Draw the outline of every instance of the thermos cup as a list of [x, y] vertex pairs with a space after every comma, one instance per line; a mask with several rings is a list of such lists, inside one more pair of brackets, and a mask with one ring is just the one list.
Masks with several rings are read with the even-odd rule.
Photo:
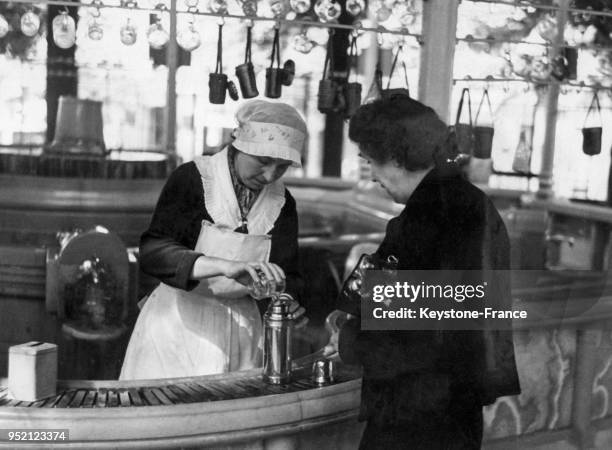
[[270, 67], [266, 69], [266, 79], [265, 96], [271, 98], [280, 98], [282, 90], [282, 85], [283, 69]]
[[239, 82], [241, 92], [243, 98], [247, 99], [259, 96], [259, 94], [256, 83], [256, 77], [253, 64], [251, 62], [247, 62], [239, 65], [236, 67], [235, 72]]
[[226, 74], [220, 73], [209, 73], [209, 99], [210, 103], [215, 104], [225, 104], [226, 93], [228, 84], [228, 78]]

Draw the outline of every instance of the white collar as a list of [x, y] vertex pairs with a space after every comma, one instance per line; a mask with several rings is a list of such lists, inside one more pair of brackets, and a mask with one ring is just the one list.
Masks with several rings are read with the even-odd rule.
[[[194, 161], [201, 175], [204, 192], [204, 198], [206, 209], [216, 225], [235, 229], [241, 225], [241, 217], [240, 210], [231, 179], [228, 161], [228, 147], [213, 155], [206, 155], [195, 158]], [[267, 185], [262, 189], [247, 216], [249, 234], [256, 234], [260, 235], [269, 234], [275, 223], [285, 202], [285, 188], [283, 182], [278, 180]]]

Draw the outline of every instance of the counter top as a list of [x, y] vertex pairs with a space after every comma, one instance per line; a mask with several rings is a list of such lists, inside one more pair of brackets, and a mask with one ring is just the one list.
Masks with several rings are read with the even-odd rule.
[[[156, 380], [116, 381], [88, 381], [84, 380], [62, 381], [58, 382], [58, 395], [38, 402], [20, 402], [8, 399], [6, 392], [6, 378], [0, 381], [0, 422], [6, 429], [69, 429], [70, 441], [61, 443], [61, 448], [81, 447], [85, 444], [98, 448], [137, 447], [155, 447], [229, 444], [247, 440], [251, 441], [285, 435], [349, 420], [354, 422], [358, 413], [361, 383], [357, 369], [338, 365], [336, 383], [318, 388], [310, 378], [308, 363], [295, 371], [294, 380], [288, 386], [274, 386], [263, 383], [260, 369], [209, 376]], [[0, 441], [0, 448], [9, 443]]]

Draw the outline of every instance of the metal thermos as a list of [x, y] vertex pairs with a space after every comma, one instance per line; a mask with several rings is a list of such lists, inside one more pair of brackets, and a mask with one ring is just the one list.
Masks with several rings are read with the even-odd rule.
[[292, 354], [291, 349], [291, 339], [293, 324], [293, 317], [289, 310], [290, 303], [292, 299], [288, 294], [283, 294], [273, 299], [264, 316], [264, 339], [263, 362], [263, 380], [271, 384], [285, 384], [290, 381], [291, 373]]

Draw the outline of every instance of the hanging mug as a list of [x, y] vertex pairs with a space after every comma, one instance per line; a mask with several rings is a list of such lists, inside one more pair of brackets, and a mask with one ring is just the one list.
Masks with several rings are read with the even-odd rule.
[[361, 105], [361, 101], [362, 87], [360, 83], [356, 82], [350, 82], [351, 70], [356, 63], [357, 51], [357, 35], [354, 34], [351, 41], [348, 62], [348, 69], [346, 82], [343, 87], [343, 96], [345, 103], [344, 114], [345, 118], [349, 118], [353, 116]]
[[75, 45], [76, 39], [76, 25], [74, 20], [68, 13], [67, 9], [61, 12], [52, 20], [53, 40], [57, 47], [64, 49], [68, 49]]
[[217, 56], [215, 72], [209, 74], [209, 101], [213, 104], [225, 104], [226, 94], [228, 88], [228, 79], [227, 75], [223, 73], [222, 66], [222, 30], [223, 24], [218, 24], [218, 31]]
[[571, 80], [575, 80], [577, 77], [577, 75], [578, 49], [570, 47], [566, 47], [563, 54], [566, 65], [567, 75], [567, 79]]
[[[468, 156], [472, 155], [474, 146], [474, 135], [471, 108], [471, 100], [469, 88], [463, 88], [457, 112], [455, 125], [454, 126], [456, 141], [459, 153]], [[467, 124], [459, 123], [464, 101], [466, 94], [468, 101], [468, 105], [469, 123]]]
[[266, 81], [265, 96], [271, 98], [277, 98], [281, 97], [282, 89], [282, 80], [283, 74], [282, 69], [270, 67], [266, 69]]
[[247, 99], [259, 96], [259, 94], [256, 83], [256, 77], [253, 64], [250, 62], [240, 64], [240, 65], [236, 67], [236, 76], [238, 79], [241, 93], [243, 98]]
[[332, 42], [333, 32], [330, 28], [326, 51], [326, 55], [324, 63], [324, 68], [322, 78], [319, 82], [318, 93], [317, 107], [320, 112], [324, 114], [329, 113], [334, 111], [336, 104], [336, 98], [338, 90], [336, 81], [332, 79], [333, 65], [333, 55]]
[[333, 112], [335, 103], [337, 89], [336, 86], [336, 82], [330, 79], [319, 80], [318, 97], [317, 106], [318, 110], [322, 113], [326, 113]]
[[592, 110], [595, 104], [601, 121], [601, 111], [597, 92], [596, 90], [586, 115], [582, 130], [583, 138], [583, 144], [582, 148], [584, 154], [591, 156], [601, 153], [601, 149], [602, 127], [585, 127], [588, 117]]
[[209, 99], [210, 103], [215, 104], [225, 104], [226, 95], [228, 84], [228, 78], [226, 74], [220, 73], [209, 73]]
[[290, 86], [292, 84], [295, 74], [295, 62], [290, 59], [284, 62], [283, 69], [282, 84], [286, 86]]
[[255, 97], [259, 95], [256, 82], [256, 76], [254, 71], [254, 67], [251, 61], [251, 29], [250, 25], [247, 29], [247, 37], [245, 53], [245, 62], [237, 66], [235, 70], [236, 77], [238, 78], [240, 88], [243, 98], [247, 99]]
[[[275, 28], [274, 40], [272, 50], [270, 66], [266, 70], [266, 79], [265, 96], [271, 98], [279, 98], [282, 92], [283, 70], [280, 66], [280, 48], [279, 35], [280, 31], [279, 28]], [[276, 67], [273, 66], [276, 60]]]
[[489, 96], [487, 88], [485, 89], [478, 108], [474, 121], [475, 125], [473, 130], [474, 136], [474, 157], [480, 159], [487, 159], [491, 158], [493, 137], [494, 135], [494, 126], [487, 126], [477, 125], [478, 119], [483, 103], [486, 98], [491, 117], [493, 118], [493, 114]]
[[362, 85], [356, 82], [350, 82], [345, 85], [344, 90], [344, 96], [346, 104], [345, 109], [345, 117], [348, 118], [352, 117], [354, 115], [361, 105]]
[[229, 95], [232, 100], [237, 101], [239, 98], [238, 90], [234, 82], [230, 80], [227, 84], [227, 91]]

